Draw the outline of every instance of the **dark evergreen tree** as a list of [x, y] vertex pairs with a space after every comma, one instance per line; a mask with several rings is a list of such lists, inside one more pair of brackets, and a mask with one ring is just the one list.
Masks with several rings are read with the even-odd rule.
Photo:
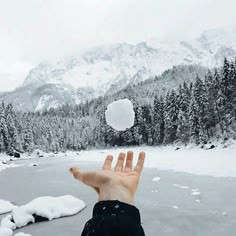
[[165, 127], [164, 120], [164, 101], [163, 97], [157, 98], [159, 97], [155, 96], [154, 101], [154, 107], [153, 122], [153, 126], [152, 131], [153, 129], [153, 143], [156, 145], [162, 144], [164, 140]]
[[168, 144], [173, 142], [176, 141], [176, 136], [178, 125], [178, 114], [179, 110], [177, 102], [177, 96], [174, 90], [172, 90], [170, 94], [167, 94], [165, 102], [165, 135], [164, 142]]

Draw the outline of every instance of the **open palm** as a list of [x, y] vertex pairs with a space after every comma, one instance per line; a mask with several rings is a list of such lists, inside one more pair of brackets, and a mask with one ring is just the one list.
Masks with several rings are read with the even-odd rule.
[[83, 171], [75, 167], [70, 168], [70, 172], [72, 173], [74, 177], [82, 182], [87, 185], [92, 187], [98, 193], [100, 201], [105, 200], [119, 200], [130, 204], [134, 204], [134, 196], [138, 186], [139, 180], [143, 168], [145, 157], [145, 152], [140, 152], [137, 164], [133, 170], [133, 151], [128, 151], [127, 155], [124, 153], [120, 153], [115, 167], [113, 172], [111, 165], [112, 165], [113, 157], [112, 155], [108, 155], [103, 165], [102, 170], [92, 171]]

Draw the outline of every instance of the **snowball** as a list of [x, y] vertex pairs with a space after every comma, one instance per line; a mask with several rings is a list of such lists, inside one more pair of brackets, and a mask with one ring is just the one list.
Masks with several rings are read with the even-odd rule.
[[123, 131], [127, 129], [132, 127], [134, 125], [134, 121], [135, 115], [133, 108], [133, 105], [131, 101], [127, 99], [120, 99], [122, 100], [115, 101], [110, 104], [107, 106], [107, 110], [105, 112], [106, 120], [107, 124], [113, 128], [118, 131]]

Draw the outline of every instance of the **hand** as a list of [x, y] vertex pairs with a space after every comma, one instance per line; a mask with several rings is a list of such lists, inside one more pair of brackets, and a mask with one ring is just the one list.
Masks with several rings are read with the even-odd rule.
[[[103, 165], [102, 170], [94, 171], [82, 171], [76, 167], [70, 168], [70, 172], [73, 174], [74, 178], [79, 180], [85, 184], [91, 187], [98, 193], [99, 197], [99, 201], [110, 200], [118, 200], [130, 204], [134, 205], [134, 197], [139, 183], [139, 179], [144, 165], [145, 156], [145, 152], [140, 152], [137, 164], [133, 170], [133, 152], [129, 151], [127, 155], [124, 153], [120, 153], [115, 167], [114, 172], [111, 168], [113, 157], [112, 155], [108, 155]], [[125, 161], [125, 166], [123, 165]]]

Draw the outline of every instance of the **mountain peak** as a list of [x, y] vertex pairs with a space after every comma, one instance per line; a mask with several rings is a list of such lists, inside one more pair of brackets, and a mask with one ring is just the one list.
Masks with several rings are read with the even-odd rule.
[[30, 86], [39, 91], [38, 95], [48, 94], [42, 99], [39, 107], [42, 107], [42, 102], [47, 100], [47, 104], [60, 104], [61, 100], [54, 101], [55, 93], [64, 94], [70, 93], [68, 101], [72, 100], [76, 103], [90, 99], [94, 97], [101, 96], [108, 92], [110, 93], [115, 92], [123, 88], [129, 84], [134, 84], [156, 76], [175, 65], [182, 65], [197, 64], [211, 68], [221, 65], [224, 57], [232, 58], [236, 57], [236, 33], [233, 31], [219, 30], [215, 30], [204, 31], [197, 40], [188, 41], [174, 42], [173, 40], [161, 41], [154, 39], [143, 41], [134, 45], [126, 43], [122, 43], [99, 46], [91, 49], [80, 55], [76, 55], [53, 64], [47, 62], [43, 62], [30, 71], [24, 82], [22, 87], [18, 88], [18, 93], [23, 87]]

